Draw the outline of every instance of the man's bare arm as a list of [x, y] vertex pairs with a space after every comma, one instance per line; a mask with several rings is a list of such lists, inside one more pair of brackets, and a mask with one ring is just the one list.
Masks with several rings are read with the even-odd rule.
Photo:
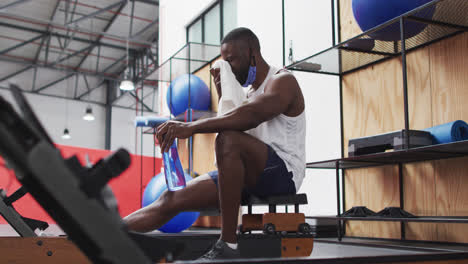
[[196, 121], [188, 125], [193, 129], [193, 133], [212, 133], [230, 130], [244, 131], [253, 128], [266, 121], [282, 113], [286, 112], [296, 97], [300, 88], [295, 78], [290, 74], [281, 74], [271, 81], [263, 94], [255, 98], [253, 101], [238, 107], [222, 116]]

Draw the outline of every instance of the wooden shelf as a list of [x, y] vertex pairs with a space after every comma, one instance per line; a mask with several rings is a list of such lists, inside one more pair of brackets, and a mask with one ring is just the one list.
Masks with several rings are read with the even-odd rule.
[[396, 151], [379, 153], [359, 156], [337, 159], [315, 162], [310, 162], [305, 166], [308, 168], [321, 169], [349, 169], [380, 166], [402, 163], [408, 163], [460, 157], [468, 156], [468, 140], [457, 142], [442, 144]]
[[[403, 18], [406, 22], [426, 24], [427, 25], [423, 32], [413, 37], [406, 39], [405, 44], [407, 52], [426, 46], [430, 44], [466, 31], [468, 30], [468, 20], [465, 19], [468, 11], [468, 1], [462, 0], [456, 0], [444, 1], [440, 0], [431, 2], [365, 32], [357, 36], [328, 49], [291, 64], [285, 67], [291, 70], [337, 75], [342, 75], [353, 72], [360, 69], [401, 55], [401, 41], [381, 41], [373, 38], [372, 33], [386, 30], [399, 31], [400, 25], [400, 18]], [[427, 19], [428, 12], [434, 12], [432, 19]]]

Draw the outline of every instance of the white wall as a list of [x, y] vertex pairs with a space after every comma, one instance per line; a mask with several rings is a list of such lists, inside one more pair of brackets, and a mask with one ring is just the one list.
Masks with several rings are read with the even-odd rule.
[[[337, 158], [341, 157], [339, 107], [339, 81], [338, 77], [328, 75], [299, 72], [293, 72], [302, 88], [306, 103], [307, 127], [306, 150], [306, 161], [311, 162]], [[288, 57], [291, 39], [292, 43], [294, 60], [300, 60], [305, 58], [332, 46], [331, 6], [329, 1], [291, 0], [285, 0], [285, 24], [286, 64], [289, 64]], [[336, 214], [336, 183], [334, 170], [327, 170], [307, 169], [303, 185], [299, 191], [307, 193], [309, 202], [305, 211], [306, 215], [325, 215]]]
[[[54, 142], [58, 144], [90, 148], [104, 149], [105, 145], [105, 108], [102, 106], [91, 104], [96, 119], [92, 123], [82, 119], [88, 104], [86, 103], [40, 95], [25, 93], [27, 99], [31, 105], [38, 118]], [[10, 102], [14, 102], [10, 90], [0, 89], [0, 95]], [[66, 140], [61, 137], [66, 125], [70, 131], [71, 139]], [[68, 123], [66, 117], [67, 107], [68, 109]]]
[[159, 29], [159, 59], [161, 64], [170, 57], [186, 43], [186, 31], [185, 27], [203, 11], [213, 3], [213, 0], [160, 0]]
[[261, 47], [261, 51], [264, 58], [269, 64], [277, 66], [282, 66], [282, 9], [281, 0], [238, 0], [238, 7], [237, 11], [238, 17], [238, 27], [246, 27], [252, 30], [256, 34], [259, 39]]

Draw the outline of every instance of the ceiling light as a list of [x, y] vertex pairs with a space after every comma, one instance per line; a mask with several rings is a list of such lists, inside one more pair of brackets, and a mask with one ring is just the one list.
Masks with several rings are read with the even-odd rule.
[[71, 138], [69, 131], [67, 128], [65, 128], [62, 136], [62, 139], [66, 139], [67, 140]]
[[127, 79], [125, 79], [121, 82], [120, 87], [120, 89], [124, 91], [133, 91], [135, 88], [134, 84], [131, 80]]
[[84, 116], [83, 115], [83, 119], [87, 121], [91, 121], [95, 120], [95, 118], [92, 112], [92, 110], [91, 106], [89, 106], [86, 108], [86, 112]]

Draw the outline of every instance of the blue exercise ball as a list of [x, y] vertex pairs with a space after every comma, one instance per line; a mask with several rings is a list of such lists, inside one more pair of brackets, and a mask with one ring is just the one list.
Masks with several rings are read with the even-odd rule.
[[[414, 9], [432, 1], [433, 0], [353, 0], [352, 5], [353, 13], [356, 20], [362, 31], [366, 31], [390, 20]], [[394, 23], [387, 28], [371, 33], [370, 36], [375, 39], [385, 41], [395, 41], [400, 40], [400, 23]], [[415, 36], [424, 30], [427, 24], [410, 21], [405, 21], [405, 39]], [[435, 11], [435, 6], [431, 6], [431, 7], [417, 13], [414, 15], [421, 18], [431, 19]]]
[[[198, 217], [200, 213], [198, 212], [182, 212], [177, 215], [164, 225], [160, 228], [158, 230], [165, 233], [178, 233], [188, 228], [195, 222]], [[165, 177], [163, 173], [159, 173], [159, 174], [153, 177], [148, 184], [145, 189], [143, 194], [142, 203], [142, 208], [152, 203], [159, 198], [159, 197], [167, 188]], [[192, 180], [192, 177], [188, 174], [185, 173], [186, 182]]]
[[168, 89], [166, 97], [166, 102], [169, 107], [172, 114], [176, 116], [184, 112], [188, 109], [189, 99], [189, 85], [190, 87], [190, 104], [192, 109], [197, 110], [202, 110], [209, 111], [211, 104], [211, 98], [210, 91], [207, 85], [198, 77], [194, 75], [189, 74], [185, 74], [178, 77], [172, 81]]

